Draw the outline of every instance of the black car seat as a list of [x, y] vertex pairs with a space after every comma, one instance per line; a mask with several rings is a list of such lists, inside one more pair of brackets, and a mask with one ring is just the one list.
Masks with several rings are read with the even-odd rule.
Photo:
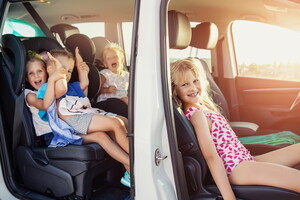
[[[211, 73], [205, 60], [200, 58], [196, 58], [200, 60], [200, 66], [202, 66], [205, 72], [210, 85], [210, 92], [211, 96], [215, 103], [219, 105], [221, 109], [222, 113], [230, 122], [231, 126], [238, 136], [245, 136], [258, 135], [274, 133], [279, 132], [278, 130], [270, 129], [259, 129], [259, 127], [256, 123], [249, 122], [233, 121], [235, 122], [230, 121], [230, 112], [227, 101], [223, 93], [215, 82], [213, 77]], [[204, 22], [198, 25], [192, 29], [192, 37], [191, 41], [190, 46], [200, 49], [210, 50], [215, 48], [218, 41], [218, 30], [217, 26], [213, 23], [209, 22]]]
[[[196, 200], [205, 199], [222, 199], [219, 191], [212, 178], [200, 148], [193, 128], [189, 120], [188, 121], [180, 107], [173, 100], [173, 110], [178, 146], [181, 153], [185, 171], [186, 183], [180, 183], [187, 185], [190, 197], [190, 199]], [[233, 186], [232, 187], [235, 194], [238, 199], [256, 200], [275, 199], [273, 200], [290, 199], [295, 200], [300, 198], [300, 194], [283, 189], [265, 186]], [[187, 17], [183, 14], [175, 11], [169, 11], [169, 44], [170, 48], [184, 49], [184, 41], [190, 40], [190, 34], [187, 34], [190, 30], [182, 30], [183, 28], [190, 29], [189, 21]], [[180, 24], [181, 29], [173, 28]], [[177, 17], [170, 17], [170, 12], [173, 15], [177, 15]], [[185, 19], [181, 19], [184, 15]]]
[[[21, 178], [20, 182], [25, 187], [41, 193], [53, 196], [59, 198], [70, 195], [74, 195], [83, 198], [89, 198], [92, 192], [94, 180], [97, 178], [97, 183], [108, 185], [120, 180], [121, 174], [121, 165], [106, 154], [106, 153], [98, 144], [76, 145], [69, 145], [62, 147], [51, 148], [35, 145], [34, 140], [35, 133], [32, 122], [31, 114], [26, 105], [22, 106], [19, 112], [11, 112], [17, 107], [18, 98], [22, 98], [24, 103], [24, 94], [23, 89], [25, 73], [25, 68], [26, 50], [34, 50], [38, 52], [41, 50], [51, 50], [53, 47], [62, 48], [55, 40], [50, 40], [47, 38], [32, 38], [24, 39], [22, 44], [20, 39], [13, 35], [3, 35], [1, 41], [2, 47], [1, 49], [5, 64], [1, 71], [1, 86], [5, 87], [1, 97], [1, 104], [3, 104], [3, 108], [8, 107], [3, 111], [6, 118], [6, 123], [13, 136], [20, 135], [20, 139], [17, 145], [16, 149], [12, 148]], [[15, 119], [21, 119], [21, 124], [20, 128], [15, 128]], [[42, 44], [43, 49], [39, 49], [35, 44]], [[11, 141], [16, 139], [12, 138]]]
[[104, 37], [99, 37], [101, 36], [97, 37], [91, 38], [95, 46], [96, 50], [95, 58], [94, 63], [94, 64], [98, 69], [99, 71], [105, 68], [104, 67], [102, 60], [102, 53], [105, 46], [110, 43], [110, 41]]
[[68, 50], [74, 54], [76, 46], [77, 47], [79, 48], [80, 54], [83, 58], [84, 61], [88, 63], [93, 64], [94, 62], [96, 50], [95, 46], [92, 40], [87, 36], [83, 34], [77, 33], [66, 38], [66, 43], [65, 41], [66, 49]]
[[[75, 55], [75, 48], [77, 47], [79, 48], [79, 52], [83, 59], [87, 64], [90, 68], [89, 77], [90, 82], [88, 90], [88, 97], [93, 101], [100, 89], [100, 78], [98, 69], [93, 65], [96, 51], [95, 46], [91, 39], [87, 36], [83, 34], [77, 33], [66, 38], [65, 42], [66, 48], [68, 51], [72, 52], [73, 55]], [[75, 66], [74, 68], [70, 82], [78, 81], [78, 72]], [[97, 82], [98, 84], [94, 83]]]

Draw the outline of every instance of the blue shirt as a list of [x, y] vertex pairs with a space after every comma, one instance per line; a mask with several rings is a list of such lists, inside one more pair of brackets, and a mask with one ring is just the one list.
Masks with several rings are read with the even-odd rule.
[[[74, 96], [85, 97], [85, 95], [83, 91], [80, 86], [80, 82], [76, 81], [78, 82], [68, 83], [68, 89], [65, 95], [61, 96], [64, 97], [67, 95], [70, 96]], [[44, 98], [48, 83], [44, 83], [39, 89], [37, 94], [37, 98], [41, 99], [45, 99]], [[48, 121], [48, 118], [46, 112], [47, 111], [39, 110], [38, 115], [39, 113], [40, 118], [45, 121]]]

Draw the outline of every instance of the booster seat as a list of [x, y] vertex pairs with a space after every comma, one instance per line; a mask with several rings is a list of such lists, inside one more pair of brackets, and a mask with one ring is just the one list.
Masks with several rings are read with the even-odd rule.
[[[68, 145], [64, 147], [49, 148], [47, 147], [38, 147], [34, 145], [34, 139], [35, 133], [32, 122], [31, 113], [25, 104], [19, 117], [22, 118], [21, 128], [18, 133], [12, 135], [20, 134], [20, 140], [15, 151], [15, 157], [18, 169], [21, 176], [21, 181], [24, 186], [38, 192], [59, 198], [69, 195], [75, 195], [83, 199], [88, 199], [91, 195], [93, 187], [93, 182], [98, 178], [97, 182], [109, 184], [119, 180], [121, 176], [120, 164], [107, 155], [107, 154], [98, 144], [76, 145]], [[12, 77], [11, 73], [0, 73], [5, 75], [0, 82], [9, 86], [9, 91], [6, 91], [6, 95], [11, 96], [10, 100], [3, 99], [9, 105], [14, 108], [17, 97], [24, 100], [23, 87], [26, 70], [25, 70], [26, 50], [33, 50], [37, 52], [48, 51], [54, 48], [58, 49], [62, 48], [57, 41], [47, 38], [40, 37], [34, 38], [26, 38], [22, 41], [14, 35], [4, 35], [1, 40], [2, 46], [2, 53], [5, 57], [4, 61], [8, 68], [16, 72]], [[12, 133], [16, 130], [13, 129], [14, 118], [13, 114], [7, 121]], [[4, 115], [8, 114], [9, 110], [4, 110]], [[16, 91], [16, 88], [21, 88]]]

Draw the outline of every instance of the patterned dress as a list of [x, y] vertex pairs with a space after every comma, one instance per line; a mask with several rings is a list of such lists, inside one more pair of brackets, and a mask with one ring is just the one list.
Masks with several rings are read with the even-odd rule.
[[214, 144], [219, 155], [223, 162], [228, 177], [232, 173], [233, 169], [240, 163], [245, 160], [250, 161], [254, 161], [253, 157], [247, 149], [241, 144], [233, 130], [231, 128], [226, 119], [220, 114], [212, 111], [199, 108], [191, 107], [186, 111], [185, 115], [189, 120], [195, 112], [201, 110], [207, 118], [211, 120], [212, 124], [211, 131], [210, 131]]

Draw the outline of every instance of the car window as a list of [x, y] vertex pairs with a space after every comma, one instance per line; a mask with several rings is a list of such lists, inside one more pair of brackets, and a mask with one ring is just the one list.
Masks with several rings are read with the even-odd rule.
[[267, 78], [281, 80], [289, 80], [300, 81], [300, 58], [299, 54], [300, 50], [300, 34], [297, 32], [264, 23], [240, 20], [238, 20], [233, 22], [232, 27], [232, 31], [238, 71], [238, 75], [244, 77], [250, 77]]
[[[169, 53], [170, 61], [171, 62], [189, 57], [197, 57], [202, 59], [205, 60], [208, 65], [208, 66], [211, 71], [211, 50], [201, 49], [196, 48], [189, 46], [188, 47], [182, 50], [174, 49], [169, 49]], [[190, 22], [190, 24], [192, 28], [201, 23], [197, 22]]]
[[81, 34], [85, 34], [86, 35], [90, 38], [97, 37], [102, 36], [100, 37], [105, 37], [105, 26], [104, 22], [91, 22], [89, 23], [81, 23], [71, 24], [74, 26], [78, 28]]
[[35, 37], [40, 36], [44, 37], [45, 35], [42, 30], [38, 27], [25, 21], [20, 20], [12, 18], [7, 18], [4, 25], [3, 34], [12, 34], [21, 37]]
[[124, 45], [125, 54], [126, 58], [126, 63], [128, 67], [130, 64], [131, 47], [132, 37], [133, 22], [123, 22], [122, 25], [122, 29]]

